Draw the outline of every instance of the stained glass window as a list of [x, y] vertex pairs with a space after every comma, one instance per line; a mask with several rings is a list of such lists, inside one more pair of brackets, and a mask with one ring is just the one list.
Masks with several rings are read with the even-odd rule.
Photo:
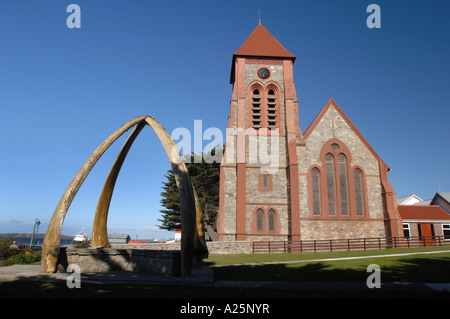
[[257, 221], [257, 230], [258, 232], [262, 232], [263, 230], [263, 213], [262, 209], [258, 209], [256, 213]]
[[272, 209], [270, 209], [268, 213], [269, 221], [269, 231], [271, 232], [275, 231], [275, 211]]
[[341, 215], [345, 216], [349, 214], [348, 203], [348, 198], [347, 169], [347, 165], [346, 156], [345, 155], [341, 153], [338, 157], [339, 180], [340, 199], [341, 209]]
[[262, 176], [263, 178], [263, 189], [268, 189], [269, 187], [269, 182], [268, 180], [269, 176], [267, 172], [263, 172]]
[[331, 215], [336, 215], [335, 194], [335, 187], [334, 158], [330, 153], [326, 155], [326, 173], [328, 200], [328, 214]]
[[364, 186], [363, 181], [363, 175], [361, 170], [357, 168], [354, 171], [354, 175], [355, 193], [356, 205], [357, 215], [359, 216], [363, 216], [364, 214], [364, 201], [365, 201], [364, 197], [364, 193], [363, 186]]
[[333, 143], [330, 148], [331, 148], [331, 150], [336, 152], [340, 150], [340, 148], [338, 144], [334, 143]]
[[312, 178], [312, 186], [313, 206], [313, 215], [319, 215], [321, 214], [320, 205], [320, 172], [318, 168], [314, 167], [312, 170], [311, 174]]

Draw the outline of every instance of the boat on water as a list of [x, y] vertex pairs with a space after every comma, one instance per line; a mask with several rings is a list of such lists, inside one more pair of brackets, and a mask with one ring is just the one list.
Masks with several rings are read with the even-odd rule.
[[82, 231], [80, 231], [80, 233], [74, 236], [73, 241], [76, 242], [81, 243], [79, 242], [84, 242], [89, 240], [88, 236]]

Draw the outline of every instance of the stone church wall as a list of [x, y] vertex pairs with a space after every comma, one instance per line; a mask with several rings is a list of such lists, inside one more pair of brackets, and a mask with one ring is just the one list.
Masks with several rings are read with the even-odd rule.
[[[253, 81], [255, 80], [257, 71], [260, 67], [265, 66], [269, 68], [271, 72], [271, 77], [265, 81], [261, 80], [262, 82], [266, 82], [271, 81], [278, 83], [281, 87], [282, 91], [284, 89], [283, 86], [284, 81], [283, 76], [283, 66], [281, 65], [270, 65], [263, 63], [247, 63], [245, 66], [245, 76], [246, 84], [245, 82], [246, 87]], [[270, 63], [274, 63], [273, 61]]]
[[385, 237], [385, 227], [383, 221], [353, 220], [302, 220], [300, 224], [301, 226], [301, 232], [302, 240], [319, 240], [338, 239], [361, 238], [372, 238]]
[[[247, 137], [246, 151], [247, 157], [246, 182], [246, 231], [249, 235], [247, 240], [286, 240], [289, 231], [288, 196], [288, 190], [286, 168], [286, 145], [285, 136], [264, 136], [260, 135]], [[260, 234], [255, 231], [255, 213], [258, 208], [262, 209], [267, 213], [269, 209], [274, 209], [277, 215], [276, 222], [276, 231], [271, 234]], [[263, 172], [270, 174], [270, 188], [267, 192], [261, 189], [261, 179], [260, 177]], [[265, 145], [266, 147], [261, 149], [261, 145]]]
[[[307, 138], [306, 145], [297, 147], [297, 152], [299, 160], [299, 187], [300, 193], [301, 235], [302, 239], [321, 239], [363, 237], [385, 237], [386, 233], [383, 220], [385, 216], [384, 207], [381, 192], [382, 192], [378, 161], [345, 120], [334, 107], [330, 106], [317, 125]], [[366, 183], [368, 210], [365, 214], [364, 220], [340, 220], [336, 218], [326, 220], [315, 217], [311, 218], [312, 207], [308, 206], [308, 181], [307, 176], [312, 165], [318, 165], [325, 173], [325, 167], [320, 158], [320, 153], [324, 144], [332, 138], [338, 139], [349, 149], [351, 156], [350, 168], [357, 166], [363, 169], [366, 177]], [[348, 178], [352, 178], [351, 171]]]
[[223, 232], [226, 234], [234, 234], [232, 235], [224, 235], [223, 240], [235, 240], [236, 224], [236, 208], [237, 200], [236, 196], [237, 192], [237, 186], [236, 167], [222, 167], [223, 171], [224, 181], [223, 180], [224, 197], [225, 197], [223, 209], [223, 218], [222, 222], [223, 228]]

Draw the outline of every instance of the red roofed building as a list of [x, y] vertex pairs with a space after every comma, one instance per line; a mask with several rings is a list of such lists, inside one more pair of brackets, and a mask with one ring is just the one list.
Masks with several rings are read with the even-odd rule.
[[403, 222], [404, 238], [422, 236], [426, 237], [435, 236], [445, 236], [446, 239], [450, 239], [450, 214], [449, 214], [439, 206], [435, 205], [398, 205], [398, 210]]

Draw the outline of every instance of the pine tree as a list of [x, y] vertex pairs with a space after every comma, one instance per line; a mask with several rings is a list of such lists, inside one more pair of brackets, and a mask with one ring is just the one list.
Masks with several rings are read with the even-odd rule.
[[[216, 148], [207, 153], [202, 153], [201, 155], [193, 154], [186, 156], [184, 161], [186, 165], [191, 181], [196, 191], [204, 216], [204, 221], [215, 230], [219, 203], [220, 165], [223, 153], [223, 147]], [[181, 219], [180, 206], [176, 183], [172, 170], [169, 170], [167, 175], [163, 176], [167, 179], [163, 183], [163, 188], [161, 204], [166, 209], [160, 210], [162, 214], [162, 219], [157, 219], [163, 224], [158, 226], [160, 229], [173, 230], [181, 227]]]
[[172, 170], [169, 170], [166, 176], [165, 174], [166, 181], [163, 181], [163, 190], [164, 190], [161, 194], [162, 198], [160, 202], [165, 209], [159, 210], [162, 214], [162, 219], [157, 219], [163, 224], [158, 226], [160, 229], [173, 230], [181, 228], [181, 223], [180, 204], [177, 189], [175, 178]]

